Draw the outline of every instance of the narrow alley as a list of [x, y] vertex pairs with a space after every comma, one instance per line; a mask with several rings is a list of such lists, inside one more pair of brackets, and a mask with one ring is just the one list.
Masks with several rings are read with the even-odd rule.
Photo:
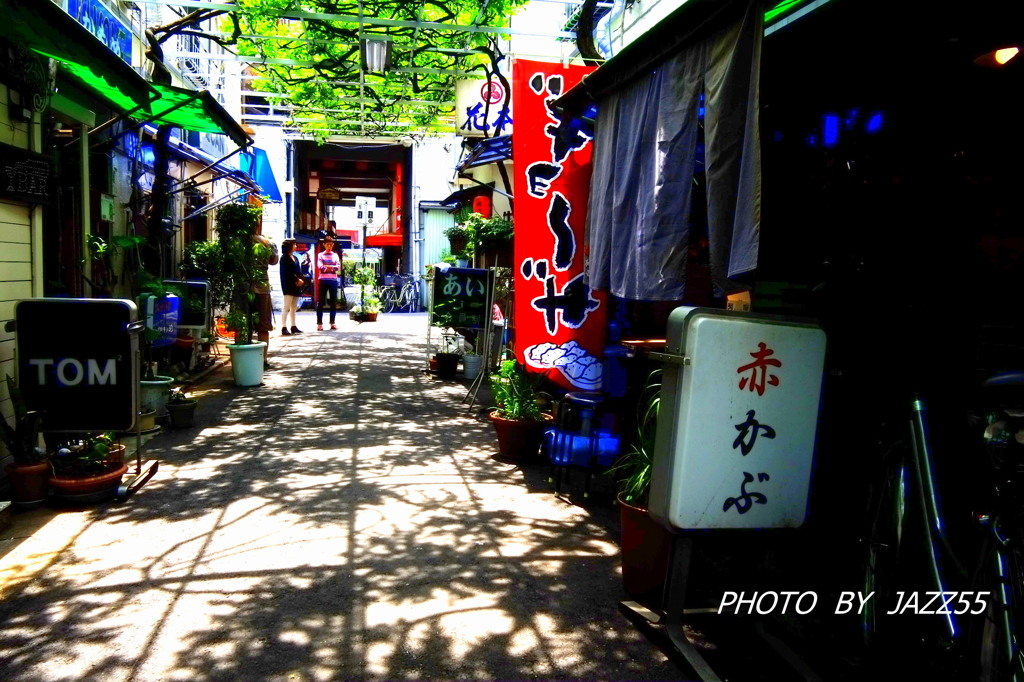
[[465, 385], [441, 382], [422, 372], [426, 315], [386, 315], [377, 323], [360, 325], [342, 317], [338, 332], [316, 332], [311, 314], [301, 313], [303, 335], [274, 339], [265, 385], [252, 389], [234, 388], [226, 366], [195, 388], [202, 401], [195, 428], [164, 432], [147, 445], [147, 455], [160, 461], [158, 474], [128, 501], [77, 509], [42, 509], [17, 515], [13, 538], [0, 544], [0, 680], [73, 680], [588, 679], [680, 679], [680, 670], [617, 611], [622, 594], [614, 508], [576, 508], [552, 494], [543, 465], [521, 468], [498, 460], [491, 425], [464, 406]]

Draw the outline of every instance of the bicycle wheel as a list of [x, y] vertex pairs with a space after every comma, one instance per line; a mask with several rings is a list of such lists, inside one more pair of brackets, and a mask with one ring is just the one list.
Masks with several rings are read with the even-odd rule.
[[400, 303], [401, 308], [407, 312], [414, 312], [415, 308], [415, 302], [413, 294], [413, 286], [407, 282], [403, 287], [401, 292]]
[[886, 610], [895, 603], [893, 597], [897, 589], [903, 537], [907, 514], [908, 488], [912, 476], [905, 444], [901, 442], [890, 447], [884, 457], [885, 463], [881, 476], [872, 489], [868, 532], [865, 538], [864, 584], [862, 595], [874, 594], [861, 611], [862, 642], [870, 650], [892, 646], [895, 626], [886, 620]]
[[395, 309], [396, 303], [396, 293], [394, 287], [389, 286], [384, 289], [381, 296], [382, 309], [384, 313], [390, 313]]
[[980, 622], [975, 623], [971, 639], [977, 654], [978, 669], [973, 677], [981, 682], [1024, 682], [1024, 662], [1015, 626], [1019, 621], [1016, 616], [1022, 588], [1021, 563], [1020, 551], [1016, 548], [1005, 548], [997, 550], [994, 543], [988, 542], [982, 550], [980, 576], [976, 582], [977, 592], [989, 592], [987, 606]]

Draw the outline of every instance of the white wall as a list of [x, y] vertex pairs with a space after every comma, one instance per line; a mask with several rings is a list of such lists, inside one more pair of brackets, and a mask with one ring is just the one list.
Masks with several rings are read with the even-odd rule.
[[414, 204], [423, 201], [441, 201], [453, 192], [453, 183], [455, 175], [455, 167], [459, 157], [461, 138], [454, 135], [424, 138], [414, 145], [412, 159], [412, 184], [414, 188]]

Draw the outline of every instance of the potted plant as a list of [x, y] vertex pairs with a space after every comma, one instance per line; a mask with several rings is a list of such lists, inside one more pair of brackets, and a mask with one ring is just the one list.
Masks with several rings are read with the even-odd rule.
[[155, 430], [156, 428], [156, 410], [151, 408], [142, 408], [138, 415], [138, 429], [143, 433]]
[[381, 303], [379, 298], [376, 293], [368, 293], [365, 297], [363, 302], [361, 320], [368, 322], [373, 322], [377, 320], [377, 316], [381, 311]]
[[381, 309], [380, 300], [376, 293], [375, 288], [377, 277], [375, 269], [365, 266], [356, 269], [353, 275], [353, 280], [360, 288], [360, 303], [350, 309], [350, 318], [360, 321], [375, 321]]
[[150, 368], [140, 381], [140, 406], [142, 413], [152, 411], [155, 417], [164, 417], [167, 413], [166, 405], [167, 395], [174, 378], [153, 373]]
[[82, 438], [71, 440], [59, 446], [49, 458], [51, 473], [48, 482], [55, 496], [74, 501], [95, 501], [113, 496], [128, 468], [124, 460], [124, 444], [115, 443], [112, 434], [91, 434]]
[[445, 236], [448, 237], [452, 254], [461, 254], [466, 253], [472, 236], [470, 231], [464, 225], [456, 225], [449, 228], [444, 231]]
[[655, 370], [649, 376], [638, 403], [636, 440], [609, 471], [619, 480], [617, 500], [620, 512], [622, 563], [624, 590], [639, 602], [659, 608], [670, 559], [671, 547], [671, 534], [650, 517], [647, 506], [650, 487], [658, 412], [660, 407], [661, 370]]
[[172, 428], [188, 428], [193, 426], [194, 422], [194, 414], [198, 404], [198, 399], [190, 399], [182, 389], [178, 388], [174, 388], [169, 391], [166, 406], [170, 416], [170, 420]]
[[492, 393], [497, 406], [488, 416], [495, 428], [499, 443], [500, 454], [504, 457], [517, 460], [536, 459], [544, 429], [553, 419], [551, 415], [542, 412], [539, 402], [540, 396], [522, 365], [515, 360], [505, 360], [497, 372], [490, 377]]
[[[444, 327], [450, 331], [442, 332], [441, 339], [442, 343], [438, 353], [434, 356], [437, 362], [436, 369], [438, 378], [446, 380], [452, 380], [456, 378], [459, 360], [461, 356], [462, 337], [449, 327]], [[446, 321], [445, 315], [441, 314], [435, 317], [435, 324], [442, 327]], [[438, 324], [439, 317], [442, 324]]]
[[465, 379], [470, 380], [476, 379], [481, 369], [483, 356], [474, 352], [467, 353], [462, 356], [463, 366], [463, 375]]
[[503, 261], [506, 267], [511, 264], [512, 256], [510, 247], [512, 243], [513, 233], [513, 224], [510, 218], [502, 216], [493, 216], [485, 219], [480, 213], [470, 213], [462, 223], [469, 236], [470, 251], [481, 258], [481, 262], [477, 264], [482, 267], [498, 266]]
[[217, 210], [218, 241], [222, 256], [224, 284], [222, 293], [227, 299], [219, 302], [229, 309], [225, 319], [229, 329], [235, 332], [234, 344], [228, 345], [236, 384], [240, 386], [257, 386], [263, 381], [265, 343], [251, 343], [259, 317], [253, 288], [268, 283], [267, 264], [273, 257], [273, 249], [255, 241], [262, 209], [248, 204], [228, 204]]
[[8, 391], [14, 410], [14, 427], [10, 425], [6, 419], [1, 418], [3, 441], [14, 462], [4, 467], [12, 486], [12, 502], [18, 507], [27, 509], [41, 505], [46, 498], [49, 468], [44, 455], [45, 450], [38, 446], [41, 415], [35, 411], [28, 411], [13, 378], [7, 375], [6, 380]]

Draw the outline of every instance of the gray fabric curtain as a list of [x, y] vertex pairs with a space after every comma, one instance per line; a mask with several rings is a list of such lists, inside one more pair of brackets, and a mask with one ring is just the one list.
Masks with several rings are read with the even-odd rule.
[[717, 287], [728, 293], [745, 288], [729, 279], [757, 266], [761, 201], [760, 146], [758, 120], [760, 62], [763, 13], [753, 0], [739, 19], [716, 31], [669, 59], [648, 76], [599, 101], [595, 130], [593, 172], [587, 224], [590, 257], [587, 270], [590, 286], [633, 300], [678, 300], [683, 298], [698, 138], [698, 112], [702, 92], [705, 100], [705, 149], [709, 232], [712, 272]]

